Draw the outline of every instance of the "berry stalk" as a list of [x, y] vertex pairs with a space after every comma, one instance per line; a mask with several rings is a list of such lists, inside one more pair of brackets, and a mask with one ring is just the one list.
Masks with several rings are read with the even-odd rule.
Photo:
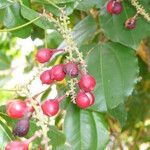
[[136, 8], [138, 14], [142, 15], [147, 21], [150, 21], [150, 16], [146, 11], [142, 5], [137, 1], [139, 0], [131, 0], [131, 4]]
[[43, 113], [39, 106], [36, 105], [35, 99], [33, 99], [33, 97], [31, 95], [29, 90], [27, 89], [26, 97], [27, 96], [30, 100], [31, 98], [31, 104], [34, 108], [35, 110], [36, 116], [35, 116], [38, 121], [37, 124], [38, 125], [41, 127], [43, 135], [43, 139], [42, 144], [45, 144], [45, 149], [49, 150], [47, 149], [49, 149], [48, 145], [49, 139], [47, 135], [48, 128], [47, 123], [48, 125], [47, 121], [47, 117], [42, 115], [44, 114]]

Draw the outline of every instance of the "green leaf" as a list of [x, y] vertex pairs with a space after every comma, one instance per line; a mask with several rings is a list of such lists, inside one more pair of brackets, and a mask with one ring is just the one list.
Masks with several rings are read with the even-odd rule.
[[9, 69], [11, 64], [11, 59], [10, 58], [5, 55], [7, 54], [4, 54], [4, 53], [0, 51], [0, 70], [2, 70]]
[[0, 119], [0, 149], [3, 150], [8, 142], [14, 139], [12, 136], [12, 134], [10, 130], [4, 123], [4, 121], [3, 123]]
[[125, 105], [123, 104], [119, 104], [117, 107], [111, 110], [108, 111], [112, 114], [110, 115], [112, 115], [118, 120], [121, 126], [122, 129], [125, 125], [127, 120], [127, 112], [125, 108]]
[[0, 112], [4, 114], [6, 114], [6, 106], [4, 105], [0, 105]]
[[29, 7], [30, 7], [31, 3], [30, 0], [23, 0], [23, 2], [22, 0], [23, 4]]
[[2, 117], [4, 119], [6, 123], [4, 124], [8, 127], [9, 126], [10, 127], [14, 127], [17, 120], [11, 118], [6, 114], [2, 112], [0, 112], [1, 119]]
[[42, 4], [46, 10], [52, 13], [52, 14], [56, 16], [60, 16], [61, 13], [59, 8], [63, 8], [67, 15], [69, 15], [73, 12], [74, 6], [75, 8], [74, 0], [66, 1], [67, 2], [63, 1], [58, 0], [60, 1], [54, 1], [54, 2], [46, 0], [41, 0], [43, 1], [39, 0], [35, 0], [35, 2]]
[[57, 4], [66, 3], [75, 2], [75, 0], [52, 0], [53, 2]]
[[[137, 22], [136, 28], [133, 30], [129, 30], [124, 27], [124, 24], [127, 19], [134, 16], [136, 13], [136, 11], [134, 7], [132, 7], [129, 1], [123, 1], [123, 10], [121, 14], [119, 15], [111, 15], [106, 12], [106, 9], [101, 9], [100, 18], [101, 27], [104, 29], [104, 33], [113, 41], [116, 42], [118, 42], [126, 46], [130, 47], [134, 49], [137, 49], [141, 40], [145, 37], [150, 35], [150, 27], [149, 29], [150, 24], [142, 17], [138, 17]], [[150, 1], [144, 0], [139, 0], [139, 1], [144, 7], [148, 13], [150, 13], [149, 2]], [[106, 8], [106, 4], [102, 6], [102, 8]]]
[[87, 60], [87, 64], [89, 73], [93, 75], [95, 77], [97, 84], [94, 92], [95, 98], [95, 105], [91, 108], [98, 111], [107, 111], [107, 109], [111, 109], [116, 107], [120, 104], [123, 103], [127, 96], [131, 95], [132, 92], [135, 84], [138, 80], [138, 71], [139, 73], [138, 62], [135, 53], [133, 50], [120, 44], [110, 42], [108, 43], [100, 44], [96, 45], [93, 49], [89, 54]]
[[[24, 18], [23, 19], [20, 13], [20, 4], [18, 3], [13, 3], [15, 4], [11, 5], [10, 6], [5, 8], [4, 14], [5, 14], [3, 19], [3, 23], [5, 27], [10, 28], [16, 27], [21, 25], [27, 22], [26, 21]], [[25, 27], [18, 30], [12, 31], [13, 35], [18, 37], [25, 38], [29, 36], [31, 32], [31, 25], [30, 27], [29, 25]]]
[[[22, 5], [21, 8], [21, 13], [24, 18], [30, 21], [34, 19], [40, 15], [40, 14], [32, 9], [31, 9], [28, 7], [24, 5]], [[33, 23], [39, 27], [43, 29], [48, 29], [53, 28], [53, 24], [51, 23], [43, 17], [41, 17], [41, 18], [37, 20], [34, 22]]]
[[93, 17], [91, 16], [87, 16], [87, 17], [80, 21], [73, 29], [73, 33], [72, 33], [75, 40], [78, 45], [84, 44], [82, 43], [86, 40], [90, 40], [92, 37], [93, 35], [94, 37], [94, 32], [96, 32], [96, 23]]
[[56, 31], [55, 30], [53, 31], [46, 36], [46, 39], [48, 47], [52, 48], [53, 49], [57, 48], [59, 45], [63, 40], [62, 35]]
[[50, 0], [34, 0], [34, 2], [36, 2], [44, 4], [52, 4], [50, 3], [59, 4], [65, 3], [66, 5], [66, 3], [75, 2], [75, 0], [51, 0], [51, 2], [48, 1]]
[[50, 86], [42, 95], [41, 97], [41, 101], [42, 101], [46, 100], [52, 89], [51, 88]]
[[91, 112], [87, 110], [82, 110], [80, 109], [76, 106], [72, 104], [68, 107], [64, 123], [64, 131], [66, 135], [67, 141], [67, 142], [70, 146], [70, 149], [73, 150], [103, 150], [105, 147], [109, 139], [109, 133], [107, 127], [107, 125], [103, 117], [100, 113], [92, 112]]
[[50, 126], [49, 129], [48, 135], [51, 140], [51, 142], [53, 149], [55, 149], [60, 146], [64, 144], [66, 140], [66, 139], [65, 135], [54, 126]]
[[6, 0], [1, 0], [0, 3], [0, 9], [3, 9], [11, 5], [12, 3], [13, 5], [13, 2]]
[[94, 7], [99, 8], [100, 6], [100, 1], [98, 0], [91, 0], [93, 1], [89, 0], [83, 0], [80, 2], [79, 3], [76, 8], [76, 9], [84, 11], [90, 11], [90, 9]]

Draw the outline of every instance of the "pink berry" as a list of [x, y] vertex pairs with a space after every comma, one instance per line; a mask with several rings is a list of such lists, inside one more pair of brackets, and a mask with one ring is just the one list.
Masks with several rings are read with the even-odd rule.
[[109, 0], [109, 2], [107, 4], [107, 12], [111, 14], [120, 14], [122, 12], [123, 6], [122, 8], [122, 3], [117, 1], [118, 0]]
[[94, 104], [95, 100], [95, 99], [94, 95], [90, 92], [86, 92], [85, 94], [87, 95], [90, 100], [90, 106], [92, 106]]
[[132, 17], [132, 18], [127, 19], [125, 23], [125, 27], [130, 30], [134, 29], [136, 26], [136, 19]]
[[39, 63], [43, 63], [48, 62], [54, 53], [54, 51], [50, 49], [46, 48], [43, 48], [39, 50], [38, 51], [36, 55], [36, 59]]
[[52, 83], [53, 81], [51, 78], [51, 70], [47, 70], [45, 71], [40, 75], [40, 79], [42, 82], [42, 84], [47, 84], [48, 85]]
[[42, 109], [44, 114], [48, 116], [54, 116], [58, 113], [59, 109], [59, 102], [58, 101], [54, 99], [55, 100], [48, 99], [50, 100], [46, 100], [41, 106]]
[[9, 102], [6, 107], [6, 110], [9, 117], [14, 118], [22, 118], [25, 114], [27, 111], [27, 107], [25, 102], [21, 100], [14, 100], [10, 102]]
[[95, 86], [96, 86], [96, 82], [94, 78], [95, 77], [93, 77], [90, 75], [86, 74], [82, 74], [80, 79], [79, 84], [80, 89], [85, 90], [83, 91], [89, 92], [93, 90], [94, 90]]
[[77, 96], [76, 101], [77, 106], [81, 108], [85, 109], [90, 106], [94, 104], [94, 99], [95, 101], [94, 95], [90, 92], [86, 92], [80, 91]]
[[79, 73], [78, 66], [76, 63], [72, 62], [69, 62], [65, 64], [64, 67], [64, 72], [70, 76], [70, 77], [74, 78], [78, 76], [78, 71]]
[[29, 99], [25, 99], [25, 101], [27, 108], [28, 112], [34, 112], [35, 111], [33, 106], [31, 104], [31, 100]]
[[13, 141], [9, 143], [8, 143], [5, 148], [5, 150], [28, 150], [28, 144], [24, 142], [18, 141]]
[[66, 74], [64, 71], [63, 67], [65, 66], [63, 64], [59, 64], [55, 66], [51, 69], [51, 78], [52, 80], [61, 81], [65, 78]]

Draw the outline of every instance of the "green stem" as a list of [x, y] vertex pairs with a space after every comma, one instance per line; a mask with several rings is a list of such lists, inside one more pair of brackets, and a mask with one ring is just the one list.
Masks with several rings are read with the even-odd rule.
[[39, 16], [37, 17], [29, 22], [28, 22], [24, 24], [13, 28], [0, 30], [0, 32], [8, 32], [17, 30], [29, 25], [41, 18], [41, 16]]

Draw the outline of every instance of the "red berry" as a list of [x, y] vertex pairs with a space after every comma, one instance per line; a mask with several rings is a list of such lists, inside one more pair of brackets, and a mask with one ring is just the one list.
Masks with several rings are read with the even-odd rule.
[[107, 12], [111, 14], [120, 14], [122, 12], [123, 6], [122, 8], [122, 3], [115, 0], [109, 0], [109, 2], [107, 4]]
[[79, 72], [77, 64], [73, 62], [69, 62], [65, 64], [64, 67], [64, 72], [70, 76], [70, 77], [74, 78], [78, 76], [78, 72]]
[[46, 48], [43, 48], [39, 50], [38, 51], [36, 55], [36, 59], [39, 63], [43, 63], [48, 62], [54, 53], [54, 51], [50, 49]]
[[82, 74], [81, 77], [80, 82], [79, 80], [79, 85], [80, 89], [85, 90], [83, 91], [89, 92], [93, 90], [94, 90], [94, 88], [96, 84], [96, 82], [94, 78], [90, 75], [86, 74]]
[[28, 118], [24, 118], [24, 119], [19, 120], [16, 124], [15, 128], [13, 130], [13, 134], [16, 136], [23, 137], [28, 133], [29, 129], [29, 119]]
[[47, 84], [48, 85], [52, 83], [53, 81], [51, 78], [51, 70], [47, 70], [45, 71], [40, 75], [40, 79], [42, 82], [42, 84]]
[[130, 30], [134, 29], [136, 26], [136, 20], [133, 16], [132, 18], [127, 19], [125, 23], [125, 27]]
[[55, 100], [48, 99], [50, 100], [46, 100], [41, 106], [42, 109], [44, 114], [48, 116], [53, 116], [57, 114], [59, 110], [59, 102], [58, 101], [54, 99]]
[[25, 102], [21, 100], [14, 100], [10, 102], [9, 102], [6, 107], [7, 113], [9, 117], [14, 118], [22, 118], [25, 114], [27, 111], [27, 107]]
[[38, 150], [43, 150], [42, 146], [40, 144], [38, 147]]
[[26, 99], [25, 101], [27, 108], [28, 112], [34, 112], [35, 111], [33, 106], [31, 104], [31, 100], [30, 99]]
[[65, 66], [63, 64], [59, 64], [55, 66], [51, 69], [51, 78], [52, 80], [61, 81], [65, 78], [66, 74], [64, 71], [63, 67]]
[[18, 141], [13, 141], [9, 143], [8, 143], [5, 148], [5, 150], [28, 150], [28, 144], [24, 142]]
[[90, 92], [86, 92], [80, 91], [77, 96], [76, 101], [77, 106], [81, 108], [85, 109], [90, 106], [94, 104], [94, 99], [95, 101], [94, 95]]

